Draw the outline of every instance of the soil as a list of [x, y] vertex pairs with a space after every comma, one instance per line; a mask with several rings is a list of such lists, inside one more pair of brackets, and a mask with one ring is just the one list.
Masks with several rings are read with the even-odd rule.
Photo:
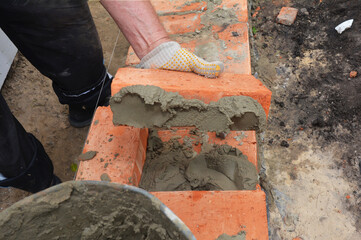
[[247, 130], [264, 130], [266, 123], [266, 115], [262, 107], [257, 101], [250, 97], [244, 96], [223, 97], [216, 102], [211, 102], [207, 104], [197, 99], [193, 99], [189, 100], [178, 94], [173, 92], [167, 92], [160, 88], [155, 86], [145, 85], [133, 85], [135, 86], [124, 87], [110, 99], [110, 104], [113, 114], [113, 123], [116, 125], [126, 125], [141, 128], [166, 127], [164, 128], [194, 126], [201, 130], [208, 131], [225, 132], [229, 132], [230, 129], [238, 131]]
[[[361, 77], [349, 78], [350, 71], [361, 72], [361, 19], [359, 19], [361, 0], [300, 1], [280, 0], [268, 1], [260, 0], [251, 2], [251, 30], [252, 60], [253, 74], [261, 79], [274, 93], [268, 121], [268, 127], [263, 138], [263, 151], [264, 159], [261, 186], [268, 191], [271, 239], [291, 239], [298, 236], [304, 239], [361, 239], [361, 184], [360, 180], [361, 101]], [[291, 6], [300, 10], [294, 24], [290, 26], [277, 24], [275, 20], [280, 10], [283, 6]], [[334, 28], [343, 21], [354, 18], [352, 27], [339, 35]]]
[[[239, 150], [228, 145], [212, 145], [204, 140], [200, 140], [202, 135], [207, 135], [199, 131], [190, 131], [190, 135], [186, 137], [182, 145], [176, 136], [167, 142], [162, 142], [158, 135], [157, 131], [153, 130], [149, 136], [145, 164], [143, 168], [142, 177], [139, 186], [148, 191], [179, 191], [202, 190], [255, 190], [258, 183], [258, 174], [256, 168]], [[198, 154], [194, 151], [193, 144], [196, 140], [203, 150]]]
[[117, 184], [80, 181], [71, 181], [56, 186], [40, 194], [36, 194], [17, 203], [0, 213], [0, 239], [60, 239], [116, 239], [153, 240], [188, 239], [185, 234], [185, 225], [177, 223], [167, 211], [158, 199], [147, 193], [141, 192], [135, 187], [122, 186]]

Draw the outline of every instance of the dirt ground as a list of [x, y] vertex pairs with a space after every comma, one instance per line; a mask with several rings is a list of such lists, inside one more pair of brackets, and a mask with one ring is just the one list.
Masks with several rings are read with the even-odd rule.
[[[360, 178], [361, 102], [361, 19], [357, 19], [360, 15], [361, 0], [292, 0], [252, 0], [250, 4], [250, 14], [255, 16], [250, 18], [252, 67], [253, 74], [261, 79], [274, 93], [268, 123], [268, 128], [262, 136], [264, 162], [261, 177], [262, 186], [268, 193], [270, 240], [301, 238], [305, 239], [361, 239], [361, 183]], [[41, 75], [23, 56], [19, 55], [3, 88], [2, 92], [14, 114], [29, 132], [31, 132], [41, 140], [54, 163], [56, 174], [64, 180], [71, 180], [75, 176], [70, 167], [81, 151], [88, 129], [76, 129], [71, 127], [67, 120], [67, 107], [60, 104], [52, 90], [50, 80]], [[105, 61], [107, 67], [118, 33], [117, 28], [110, 17], [98, 2], [89, 2], [103, 44]], [[282, 6], [292, 6], [304, 10], [300, 11], [293, 26], [285, 26], [275, 23], [276, 17]], [[0, 189], [0, 211], [28, 195], [22, 191], [11, 189]], [[128, 42], [120, 35], [110, 69], [113, 75], [117, 68], [123, 66]], [[338, 24], [351, 18], [355, 20], [352, 28], [339, 35], [334, 29]], [[352, 70], [360, 72], [356, 78], [350, 78], [349, 74]]]
[[[251, 14], [252, 33], [254, 34], [251, 44], [253, 74], [259, 77], [273, 91], [273, 99], [266, 132], [263, 139], [264, 166], [267, 177], [262, 185], [268, 190], [271, 239], [291, 239], [298, 236], [304, 239], [361, 239], [361, 221], [360, 162], [361, 158], [360, 147], [361, 133], [360, 129], [361, 117], [361, 77], [349, 78], [350, 71], [357, 71], [361, 74], [361, 40], [360, 36], [361, 19], [357, 18], [361, 4], [359, 0], [344, 1], [340, 0], [308, 1], [252, 1]], [[276, 17], [282, 6], [292, 6], [303, 10], [299, 12], [295, 23], [291, 26], [286, 26], [275, 23]], [[352, 28], [339, 35], [334, 28], [342, 22], [351, 18], [355, 20]]]

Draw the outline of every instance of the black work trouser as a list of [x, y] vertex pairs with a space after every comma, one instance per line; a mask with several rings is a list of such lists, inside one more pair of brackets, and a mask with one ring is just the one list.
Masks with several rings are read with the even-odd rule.
[[[104, 78], [109, 82], [104, 83], [104, 87], [110, 87], [109, 78], [105, 77], [107, 73], [104, 66], [101, 44], [86, 0], [0, 0], [0, 27], [28, 60], [43, 74], [52, 80], [54, 90], [62, 104], [74, 104], [85, 105], [89, 102], [93, 102], [99, 95]], [[10, 111], [3, 97], [0, 94], [0, 173], [9, 178], [19, 175], [30, 163], [36, 150], [36, 145]]]

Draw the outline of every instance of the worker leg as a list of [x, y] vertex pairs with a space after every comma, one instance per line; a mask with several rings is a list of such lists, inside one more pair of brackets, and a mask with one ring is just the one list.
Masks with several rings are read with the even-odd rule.
[[3, 97], [0, 92], [0, 173], [7, 179], [3, 179], [0, 182], [0, 187], [14, 187], [35, 193], [42, 190], [52, 185], [59, 183], [60, 181], [53, 173], [53, 166], [51, 161], [38, 140], [31, 134], [27, 133], [10, 111]]
[[103, 63], [103, 57], [101, 44], [86, 0], [37, 0], [33, 1], [17, 0], [1, 0], [0, 5], [0, 26], [21, 52], [40, 72], [52, 80], [54, 90], [62, 104], [70, 104], [70, 121], [84, 125], [83, 120], [90, 124], [94, 109], [99, 95], [101, 95], [99, 105], [107, 105], [107, 99], [110, 95], [110, 87], [111, 79], [108, 75]]

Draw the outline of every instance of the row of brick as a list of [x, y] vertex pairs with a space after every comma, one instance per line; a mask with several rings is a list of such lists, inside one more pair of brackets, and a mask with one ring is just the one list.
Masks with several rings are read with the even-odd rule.
[[[170, 192], [151, 192], [178, 216], [191, 230], [197, 239], [214, 239], [222, 233], [234, 235], [241, 231], [247, 231], [246, 239], [267, 239], [267, 218], [264, 192], [258, 186], [257, 190], [251, 191], [192, 191]], [[99, 107], [96, 112], [83, 151], [97, 151], [96, 156], [92, 159], [80, 162], [76, 180], [109, 181], [124, 184], [138, 186], [141, 178], [142, 169], [145, 162], [148, 130], [124, 126], [114, 126], [112, 122], [112, 113], [109, 107]], [[214, 133], [209, 133], [209, 144], [227, 144], [240, 150], [251, 162], [257, 166], [257, 146], [255, 132], [251, 131], [244, 132], [233, 131], [223, 139], [217, 138]], [[172, 138], [177, 137], [181, 143], [184, 137], [189, 135], [189, 130], [181, 129], [176, 131], [170, 130], [159, 131], [158, 133], [162, 141], [167, 141]], [[194, 151], [199, 152], [199, 146], [194, 146]], [[244, 136], [238, 141], [237, 136]]]
[[[113, 182], [138, 186], [140, 179], [146, 155], [146, 150], [148, 134], [148, 130], [125, 126], [114, 126], [112, 120], [112, 113], [109, 107], [98, 107], [84, 147], [83, 152], [93, 151], [97, 151], [96, 156], [89, 160], [80, 162], [79, 170], [76, 177], [77, 180], [101, 180], [105, 174]], [[226, 144], [238, 149], [258, 168], [257, 159], [257, 145], [255, 131], [233, 131], [223, 139], [218, 138], [214, 132], [209, 132], [208, 144]], [[176, 137], [181, 143], [185, 137], [192, 137], [189, 133], [190, 129], [183, 129], [164, 130], [158, 131], [159, 138], [164, 142]], [[200, 152], [200, 145], [193, 146], [195, 152]]]
[[[227, 11], [235, 18], [232, 24], [223, 23], [219, 25], [213, 24], [210, 26], [206, 26], [201, 22], [202, 16], [206, 15], [208, 1], [185, 1], [153, 0], [152, 3], [159, 14], [161, 14], [160, 19], [171, 38], [178, 42], [184, 47], [196, 53], [196, 47], [205, 46], [211, 47], [213, 57], [225, 63], [225, 72], [243, 74], [251, 74], [251, 70], [250, 51], [248, 41], [248, 26], [247, 0], [237, 1], [236, 0], [224, 1], [218, 5], [211, 11], [216, 14], [217, 10]], [[140, 61], [132, 48], [130, 48], [126, 62], [127, 65], [132, 66], [138, 64]], [[211, 34], [202, 34], [202, 31], [211, 26]], [[201, 55], [199, 57], [206, 57]], [[191, 37], [188, 35], [194, 35]]]

